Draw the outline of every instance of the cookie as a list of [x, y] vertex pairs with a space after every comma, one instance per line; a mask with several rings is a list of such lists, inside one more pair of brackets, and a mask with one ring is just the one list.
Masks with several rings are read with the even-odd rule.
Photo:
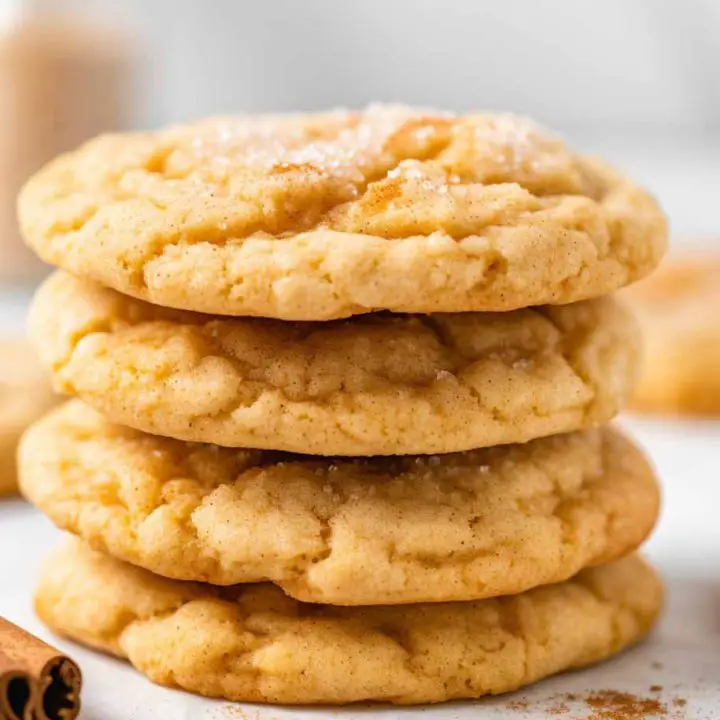
[[154, 132], [103, 136], [52, 162], [27, 183], [19, 199], [19, 217], [25, 238], [44, 260], [128, 294], [161, 305], [208, 313], [299, 320], [329, 320], [377, 310], [420, 313], [512, 310], [533, 305], [567, 303], [607, 294], [649, 272], [658, 262], [666, 246], [666, 220], [648, 193], [599, 161], [573, 153], [562, 142], [528, 120], [507, 115], [453, 116], [404, 108], [375, 106], [363, 111], [277, 117], [223, 118]]
[[38, 418], [57, 402], [46, 374], [29, 344], [21, 340], [3, 338], [0, 342], [0, 496], [14, 494], [17, 490], [16, 451], [19, 439], [29, 424]]
[[646, 347], [644, 368], [632, 400], [632, 408], [643, 411], [706, 415], [720, 415], [720, 321], [717, 316], [720, 309], [720, 254], [709, 253], [670, 257], [653, 276], [630, 289], [626, 295], [632, 303], [642, 324]]
[[30, 332], [60, 391], [81, 397], [113, 421], [156, 434], [223, 445], [327, 455], [369, 455], [441, 453], [514, 442], [600, 424], [616, 414], [633, 385], [639, 339], [635, 320], [611, 298], [503, 313], [420, 316], [377, 314], [326, 323], [292, 323], [249, 318], [233, 319], [169, 310], [139, 301], [66, 274], [56, 274], [40, 289], [31, 311]]
[[653, 570], [637, 555], [584, 572], [563, 583], [540, 588], [515, 596], [471, 602], [349, 608], [297, 603], [272, 585], [241, 585], [223, 588], [164, 579], [73, 542], [54, 554], [45, 566], [36, 593], [36, 609], [42, 620], [54, 630], [72, 639], [125, 658], [154, 682], [228, 700], [293, 704], [336, 704], [372, 700], [403, 704], [431, 703], [512, 691], [555, 673], [596, 663], [611, 656], [643, 637], [655, 622], [662, 603], [662, 585]]
[[363, 459], [329, 459], [183, 443], [110, 424], [88, 407], [75, 400], [44, 418], [27, 433], [19, 453], [23, 494], [62, 528], [78, 534], [96, 548], [165, 576], [224, 585], [271, 580], [299, 600], [342, 605], [363, 605], [476, 599], [521, 592], [535, 586], [567, 579], [588, 565], [604, 563], [633, 551], [650, 532], [658, 515], [659, 493], [656, 480], [642, 453], [616, 430], [605, 428], [545, 438], [530, 442], [449, 455]]

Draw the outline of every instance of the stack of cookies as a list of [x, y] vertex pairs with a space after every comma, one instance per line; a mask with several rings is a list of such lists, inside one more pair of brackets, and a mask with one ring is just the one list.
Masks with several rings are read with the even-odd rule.
[[658, 484], [644, 456], [620, 431], [603, 425], [616, 414], [631, 391], [638, 364], [638, 333], [632, 317], [609, 293], [650, 272], [664, 251], [667, 230], [660, 210], [644, 191], [597, 160], [577, 155], [529, 121], [502, 115], [459, 117], [374, 106], [363, 112], [215, 120], [153, 133], [103, 137], [45, 167], [24, 189], [19, 205], [23, 235], [42, 258], [63, 268], [38, 291], [31, 317], [31, 335], [59, 390], [77, 398], [44, 418], [26, 435], [20, 452], [22, 492], [55, 522], [78, 537], [54, 555], [43, 571], [36, 597], [37, 612], [50, 627], [68, 637], [126, 658], [154, 681], [215, 697], [284, 703], [431, 702], [510, 691], [550, 674], [606, 659], [646, 634], [659, 614], [662, 592], [656, 574], [634, 552], [651, 530], [658, 512]]

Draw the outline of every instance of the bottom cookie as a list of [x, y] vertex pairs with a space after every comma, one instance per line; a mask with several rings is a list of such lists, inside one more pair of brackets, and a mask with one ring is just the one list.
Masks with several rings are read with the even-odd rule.
[[228, 700], [293, 704], [338, 704], [369, 700], [405, 704], [430, 703], [511, 691], [555, 673], [601, 661], [642, 638], [654, 623], [662, 604], [662, 586], [655, 572], [637, 555], [583, 572], [565, 583], [538, 588], [516, 596], [472, 602], [346, 608], [299, 603], [269, 584], [219, 587], [164, 579], [96, 552], [74, 539], [54, 554], [44, 568], [36, 595], [36, 609], [42, 620], [59, 634], [125, 658], [154, 682]]

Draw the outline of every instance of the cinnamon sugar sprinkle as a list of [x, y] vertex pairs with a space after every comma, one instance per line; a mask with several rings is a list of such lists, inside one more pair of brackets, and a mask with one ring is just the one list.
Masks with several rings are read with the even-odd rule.
[[611, 690], [602, 690], [588, 696], [585, 700], [586, 705], [594, 711], [587, 720], [641, 720], [645, 718], [665, 717], [668, 713], [667, 706], [656, 698], [644, 698], [628, 693]]
[[514, 700], [507, 703], [506, 707], [510, 710], [521, 711], [527, 710], [530, 704], [526, 701], [520, 700]]
[[[554, 696], [546, 700], [550, 704], [536, 709], [552, 717], [565, 717], [569, 720], [681, 720], [685, 718], [684, 708], [688, 705], [686, 698], [674, 697], [670, 703], [662, 701], [658, 696], [664, 688], [659, 685], [651, 685], [650, 690], [655, 696], [644, 697], [622, 691], [609, 689], [594, 691], [584, 696], [569, 693]], [[514, 700], [507, 703], [506, 708], [510, 710], [533, 712], [534, 707], [526, 700]], [[578, 702], [585, 707], [578, 715]]]

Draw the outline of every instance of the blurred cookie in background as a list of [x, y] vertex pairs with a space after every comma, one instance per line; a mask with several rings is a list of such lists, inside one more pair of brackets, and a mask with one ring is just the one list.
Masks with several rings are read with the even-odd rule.
[[52, 391], [49, 380], [30, 346], [22, 339], [0, 338], [0, 496], [14, 494], [17, 490], [16, 450], [20, 438], [27, 426], [43, 414], [59, 400]]
[[645, 345], [643, 371], [630, 408], [638, 411], [692, 415], [720, 415], [720, 250], [671, 255], [651, 277], [639, 283], [623, 294], [632, 305], [642, 326]]

